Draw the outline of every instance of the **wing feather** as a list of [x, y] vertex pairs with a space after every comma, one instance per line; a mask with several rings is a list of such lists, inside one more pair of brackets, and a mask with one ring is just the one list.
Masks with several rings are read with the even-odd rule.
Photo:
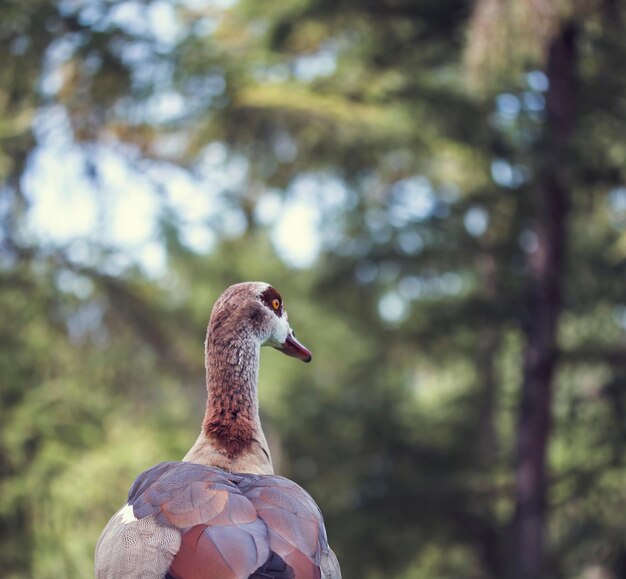
[[296, 484], [282, 477], [273, 476], [260, 478], [246, 489], [245, 495], [257, 509], [257, 515], [267, 524], [270, 549], [282, 557], [294, 570], [296, 577], [304, 579], [317, 579], [321, 576], [320, 565], [323, 547], [327, 548], [323, 522], [319, 509], [308, 493]]
[[269, 550], [267, 546], [267, 528], [258, 518], [255, 522], [240, 525], [224, 526], [212, 526], [198, 525], [184, 534], [181, 546], [170, 567], [170, 574], [176, 579], [238, 579], [250, 576], [257, 569], [269, 558]]
[[[320, 579], [322, 565], [326, 567], [330, 551], [320, 510], [309, 494], [296, 484], [283, 477], [228, 473], [219, 469], [190, 463], [162, 463], [141, 474], [132, 486], [129, 495], [129, 503], [137, 520], [152, 517], [161, 528], [177, 529], [181, 534], [181, 546], [171, 562], [168, 573], [175, 579], [242, 579], [261, 571], [263, 576], [297, 577], [297, 579]], [[281, 558], [283, 567], [274, 573], [268, 565], [271, 560], [280, 566]]]

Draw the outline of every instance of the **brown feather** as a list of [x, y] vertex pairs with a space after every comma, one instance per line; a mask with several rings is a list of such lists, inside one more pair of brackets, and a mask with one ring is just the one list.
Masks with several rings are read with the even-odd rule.
[[202, 428], [206, 436], [217, 443], [230, 458], [240, 456], [252, 446], [257, 425], [256, 408], [256, 368], [251, 368], [253, 360], [257, 363], [258, 340], [253, 335], [260, 320], [260, 308], [264, 308], [259, 302], [250, 302], [247, 288], [239, 286], [231, 286], [220, 298], [213, 308], [207, 331], [205, 356], [207, 372], [207, 387], [209, 391], [205, 416]]
[[280, 556], [293, 571], [298, 579], [319, 579], [322, 552], [328, 549], [320, 510], [308, 494], [296, 484], [283, 477], [228, 473], [219, 469], [190, 463], [172, 463], [159, 464], [141, 475], [131, 489], [129, 501], [137, 518], [155, 515], [160, 524], [178, 528], [183, 533], [181, 546], [171, 565], [170, 574], [177, 579], [243, 578], [249, 576], [269, 559], [271, 551]]

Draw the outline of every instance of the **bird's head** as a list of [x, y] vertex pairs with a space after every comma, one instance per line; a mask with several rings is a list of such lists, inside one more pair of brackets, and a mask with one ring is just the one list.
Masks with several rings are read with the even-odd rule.
[[261, 282], [245, 282], [233, 285], [226, 289], [218, 299], [213, 308], [209, 325], [209, 333], [222, 331], [228, 328], [234, 333], [251, 335], [258, 339], [261, 346], [270, 346], [289, 356], [295, 357], [305, 362], [310, 362], [312, 357], [311, 352], [295, 338], [295, 335], [288, 322], [288, 316], [281, 296], [277, 290], [267, 283]]

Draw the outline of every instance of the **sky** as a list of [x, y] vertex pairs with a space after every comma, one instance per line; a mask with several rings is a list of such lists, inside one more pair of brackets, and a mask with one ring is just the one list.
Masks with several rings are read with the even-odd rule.
[[[128, 263], [137, 262], [150, 276], [160, 276], [166, 267], [165, 254], [158, 237], [160, 216], [166, 211], [181, 225], [182, 242], [190, 249], [199, 253], [211, 252], [219, 235], [233, 238], [243, 233], [245, 220], [235, 204], [229, 202], [223, 191], [245, 187], [248, 167], [244, 159], [230, 157], [221, 143], [208, 143], [203, 156], [203, 174], [198, 178], [173, 165], [142, 160], [136, 152], [120, 146], [94, 145], [83, 148], [72, 143], [64, 111], [58, 106], [41, 111], [36, 122], [39, 145], [33, 154], [23, 184], [30, 206], [26, 234], [40, 242], [75, 247], [85, 242], [97, 241], [127, 257]], [[314, 177], [303, 177], [295, 183], [286, 201], [278, 192], [269, 192], [261, 197], [257, 209], [256, 219], [268, 228], [269, 235], [277, 253], [289, 267], [304, 268], [313, 264], [320, 251], [320, 208]], [[125, 265], [117, 256], [117, 267]], [[216, 222], [222, 231], [214, 231]]]
[[[220, 237], [236, 237], [244, 232], [246, 223], [240, 211], [224, 191], [245, 188], [248, 166], [245, 159], [230, 156], [222, 143], [209, 143], [203, 154], [201, 176], [193, 176], [187, 171], [163, 162], [146, 161], [130, 148], [107, 145], [76, 146], [72, 141], [63, 108], [53, 107], [41, 111], [35, 125], [39, 145], [33, 153], [22, 185], [30, 204], [24, 235], [42, 244], [64, 247], [70, 259], [96, 267], [111, 275], [119, 275], [129, 266], [138, 265], [147, 275], [155, 279], [164, 276], [167, 266], [166, 254], [159, 235], [159, 220], [165, 211], [179, 224], [182, 243], [199, 254], [211, 252]], [[304, 173], [294, 179], [287, 192], [267, 191], [257, 201], [254, 217], [267, 231], [275, 250], [287, 266], [297, 269], [312, 266], [320, 254], [324, 240], [341, 238], [337, 216], [350, 209], [355, 197], [339, 180], [330, 175]], [[396, 190], [397, 204], [402, 210], [394, 220], [424, 219], [433, 209], [433, 194], [427, 183], [419, 178], [402, 181]], [[405, 278], [397, 290], [383, 295], [379, 303], [380, 317], [393, 324], [403, 321], [409, 313], [409, 301], [433, 290], [420, 280]], [[367, 283], [386, 273], [363, 263], [356, 273], [356, 283]], [[400, 237], [401, 246], [409, 253], [420, 251], [423, 241], [418, 237]], [[89, 293], [80, 280], [68, 273], [68, 279], [58, 279], [61, 285], [67, 281], [68, 291]], [[373, 211], [368, 223], [375, 234], [388, 218]], [[94, 256], [89, 247], [102, 247], [112, 250], [109, 256]], [[485, 216], [479, 213], [470, 219], [478, 229], [484, 226]]]
[[[166, 266], [164, 250], [158, 239], [159, 220], [165, 210], [181, 225], [182, 243], [198, 253], [211, 251], [219, 236], [234, 237], [244, 232], [245, 220], [235, 204], [228, 202], [225, 190], [242, 190], [246, 185], [248, 167], [245, 159], [229, 156], [222, 143], [208, 143], [198, 164], [202, 169], [200, 178], [170, 164], [143, 161], [135, 151], [114, 143], [78, 147], [72, 142], [70, 125], [62, 106], [50, 105], [40, 110], [35, 121], [35, 132], [38, 145], [32, 156], [23, 184], [30, 206], [26, 235], [41, 242], [77, 248], [96, 240], [119, 252], [111, 267], [114, 271], [135, 260], [150, 276], [160, 276]], [[259, 222], [266, 225], [276, 252], [289, 267], [305, 268], [313, 264], [321, 249], [320, 226], [323, 212], [316, 189], [318, 177], [305, 175], [296, 181], [286, 196], [270, 191], [261, 197], [256, 216]], [[155, 0], [147, 4], [129, 0], [119, 3], [107, 13], [107, 18], [133, 34], [149, 35], [165, 46], [173, 46], [184, 32], [171, 3]], [[56, 42], [47, 56], [47, 69], [41, 83], [41, 93], [52, 101], [61, 84], [60, 70], [75, 48], [70, 39]], [[185, 106], [179, 95], [162, 91], [155, 100], [142, 107], [141, 112], [148, 121], [158, 123], [178, 115]], [[318, 57], [307, 57], [296, 65], [297, 73], [306, 79], [333, 72], [335, 61], [332, 55], [324, 53]], [[87, 3], [81, 8], [71, 0], [60, 2], [60, 10], [77, 11], [82, 22], [97, 27], [103, 18], [98, 2]], [[188, 9], [201, 10], [209, 6], [225, 8], [233, 5], [237, 0], [185, 0]], [[133, 59], [132, 51], [126, 51], [126, 57]]]

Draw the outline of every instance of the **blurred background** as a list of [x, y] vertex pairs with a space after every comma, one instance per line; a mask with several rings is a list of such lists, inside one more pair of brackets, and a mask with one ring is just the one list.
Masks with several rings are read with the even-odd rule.
[[159, 461], [180, 459], [196, 438], [205, 402], [202, 345], [212, 302], [230, 283], [257, 279], [271, 282], [282, 293], [298, 336], [315, 354], [308, 367], [271, 350], [263, 352], [260, 382], [262, 416], [280, 472], [305, 486], [320, 503], [346, 579], [621, 579], [626, 577], [626, 290], [626, 6], [617, 0], [21, 0], [0, 0], [0, 563], [3, 578], [90, 578], [95, 541], [138, 473]]

